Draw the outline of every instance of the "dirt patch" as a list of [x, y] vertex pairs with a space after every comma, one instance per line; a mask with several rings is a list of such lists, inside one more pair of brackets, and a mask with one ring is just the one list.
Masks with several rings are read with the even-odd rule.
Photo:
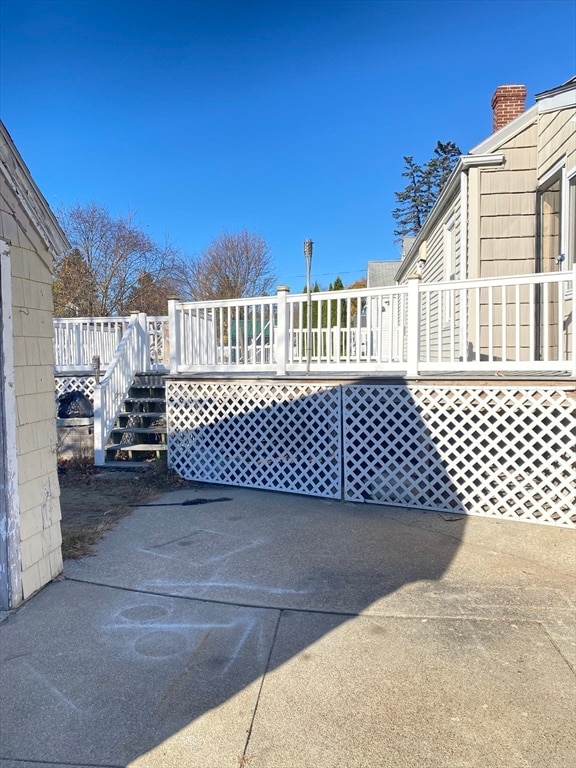
[[64, 559], [77, 559], [94, 553], [94, 545], [125, 516], [131, 514], [136, 506], [145, 503], [170, 490], [197, 487], [195, 483], [183, 480], [167, 468], [165, 461], [159, 461], [140, 469], [125, 471], [94, 467], [88, 460], [59, 460], [58, 465], [62, 519], [62, 551]]

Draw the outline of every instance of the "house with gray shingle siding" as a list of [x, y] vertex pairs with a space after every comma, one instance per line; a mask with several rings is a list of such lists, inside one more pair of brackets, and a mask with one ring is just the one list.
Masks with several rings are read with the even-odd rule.
[[[424, 282], [503, 277], [573, 269], [576, 259], [576, 76], [563, 84], [537, 95], [533, 106], [525, 110], [526, 87], [516, 85], [504, 85], [497, 88], [492, 100], [494, 133], [460, 158], [422, 228], [408, 248], [394, 277], [398, 284], [404, 284], [410, 275], [418, 274]], [[557, 298], [555, 289], [539, 300], [536, 322], [536, 339], [532, 339], [527, 329], [521, 347], [542, 347], [542, 337], [557, 337], [562, 323], [565, 344], [569, 346], [574, 326], [569, 306]], [[446, 327], [458, 320], [456, 306], [455, 315], [438, 305], [435, 311], [442, 314], [442, 324]], [[529, 327], [528, 298], [521, 301], [524, 306], [522, 326]], [[481, 318], [485, 317], [488, 309], [479, 298]], [[472, 303], [466, 308], [470, 314], [479, 309]]]

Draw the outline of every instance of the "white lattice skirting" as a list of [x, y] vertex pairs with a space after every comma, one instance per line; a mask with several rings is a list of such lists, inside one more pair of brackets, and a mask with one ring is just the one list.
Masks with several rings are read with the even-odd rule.
[[571, 527], [576, 526], [576, 469], [574, 457], [576, 418], [575, 394], [553, 387], [544, 388], [407, 385], [348, 385], [338, 386], [285, 382], [195, 382], [180, 380], [167, 382], [170, 465], [187, 479], [307, 494], [353, 501], [461, 513]]
[[576, 470], [574, 460], [576, 401], [560, 389], [495, 387], [373, 386], [351, 386], [343, 390], [344, 431], [345, 500], [369, 502], [569, 526], [576, 525]]
[[169, 433], [169, 461], [171, 466], [184, 477], [189, 479], [336, 498], [341, 498], [341, 414], [339, 390], [324, 386], [302, 384], [220, 383], [198, 383], [179, 381], [168, 383], [166, 390]]
[[94, 375], [63, 375], [55, 377], [55, 384], [56, 400], [62, 395], [74, 391], [81, 391], [93, 404], [94, 400], [94, 390], [96, 381]]

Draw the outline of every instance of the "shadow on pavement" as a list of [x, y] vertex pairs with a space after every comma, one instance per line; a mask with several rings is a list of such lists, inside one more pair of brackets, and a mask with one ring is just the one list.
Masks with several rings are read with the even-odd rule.
[[[66, 565], [67, 580], [50, 585], [1, 624], [1, 690], [3, 717], [0, 754], [2, 768], [36, 764], [96, 766], [233, 766], [244, 752], [261, 691], [262, 679], [360, 613], [378, 615], [388, 597], [411, 584], [440, 580], [457, 552], [466, 522], [465, 517], [439, 522], [439, 515], [270, 492], [209, 486], [199, 489], [196, 496], [218, 504], [174, 505], [191, 499], [191, 491], [179, 491], [166, 498], [166, 507], [143, 507], [121, 523], [100, 546], [97, 556]], [[344, 646], [337, 652], [353, 656], [363, 653], [361, 648]], [[274, 440], [273, 422], [265, 442]]]

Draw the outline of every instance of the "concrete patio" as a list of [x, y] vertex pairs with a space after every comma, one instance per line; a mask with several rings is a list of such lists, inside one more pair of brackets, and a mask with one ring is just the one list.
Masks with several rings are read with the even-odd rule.
[[97, 556], [66, 564], [64, 579], [50, 585], [0, 624], [0, 767], [7, 768], [99, 767], [164, 768], [333, 768], [420, 767], [481, 768], [488, 766], [559, 768], [575, 763], [576, 665], [575, 602], [576, 531], [551, 527], [386, 508], [229, 487], [210, 486], [170, 493], [152, 505], [139, 508], [99, 545]]

